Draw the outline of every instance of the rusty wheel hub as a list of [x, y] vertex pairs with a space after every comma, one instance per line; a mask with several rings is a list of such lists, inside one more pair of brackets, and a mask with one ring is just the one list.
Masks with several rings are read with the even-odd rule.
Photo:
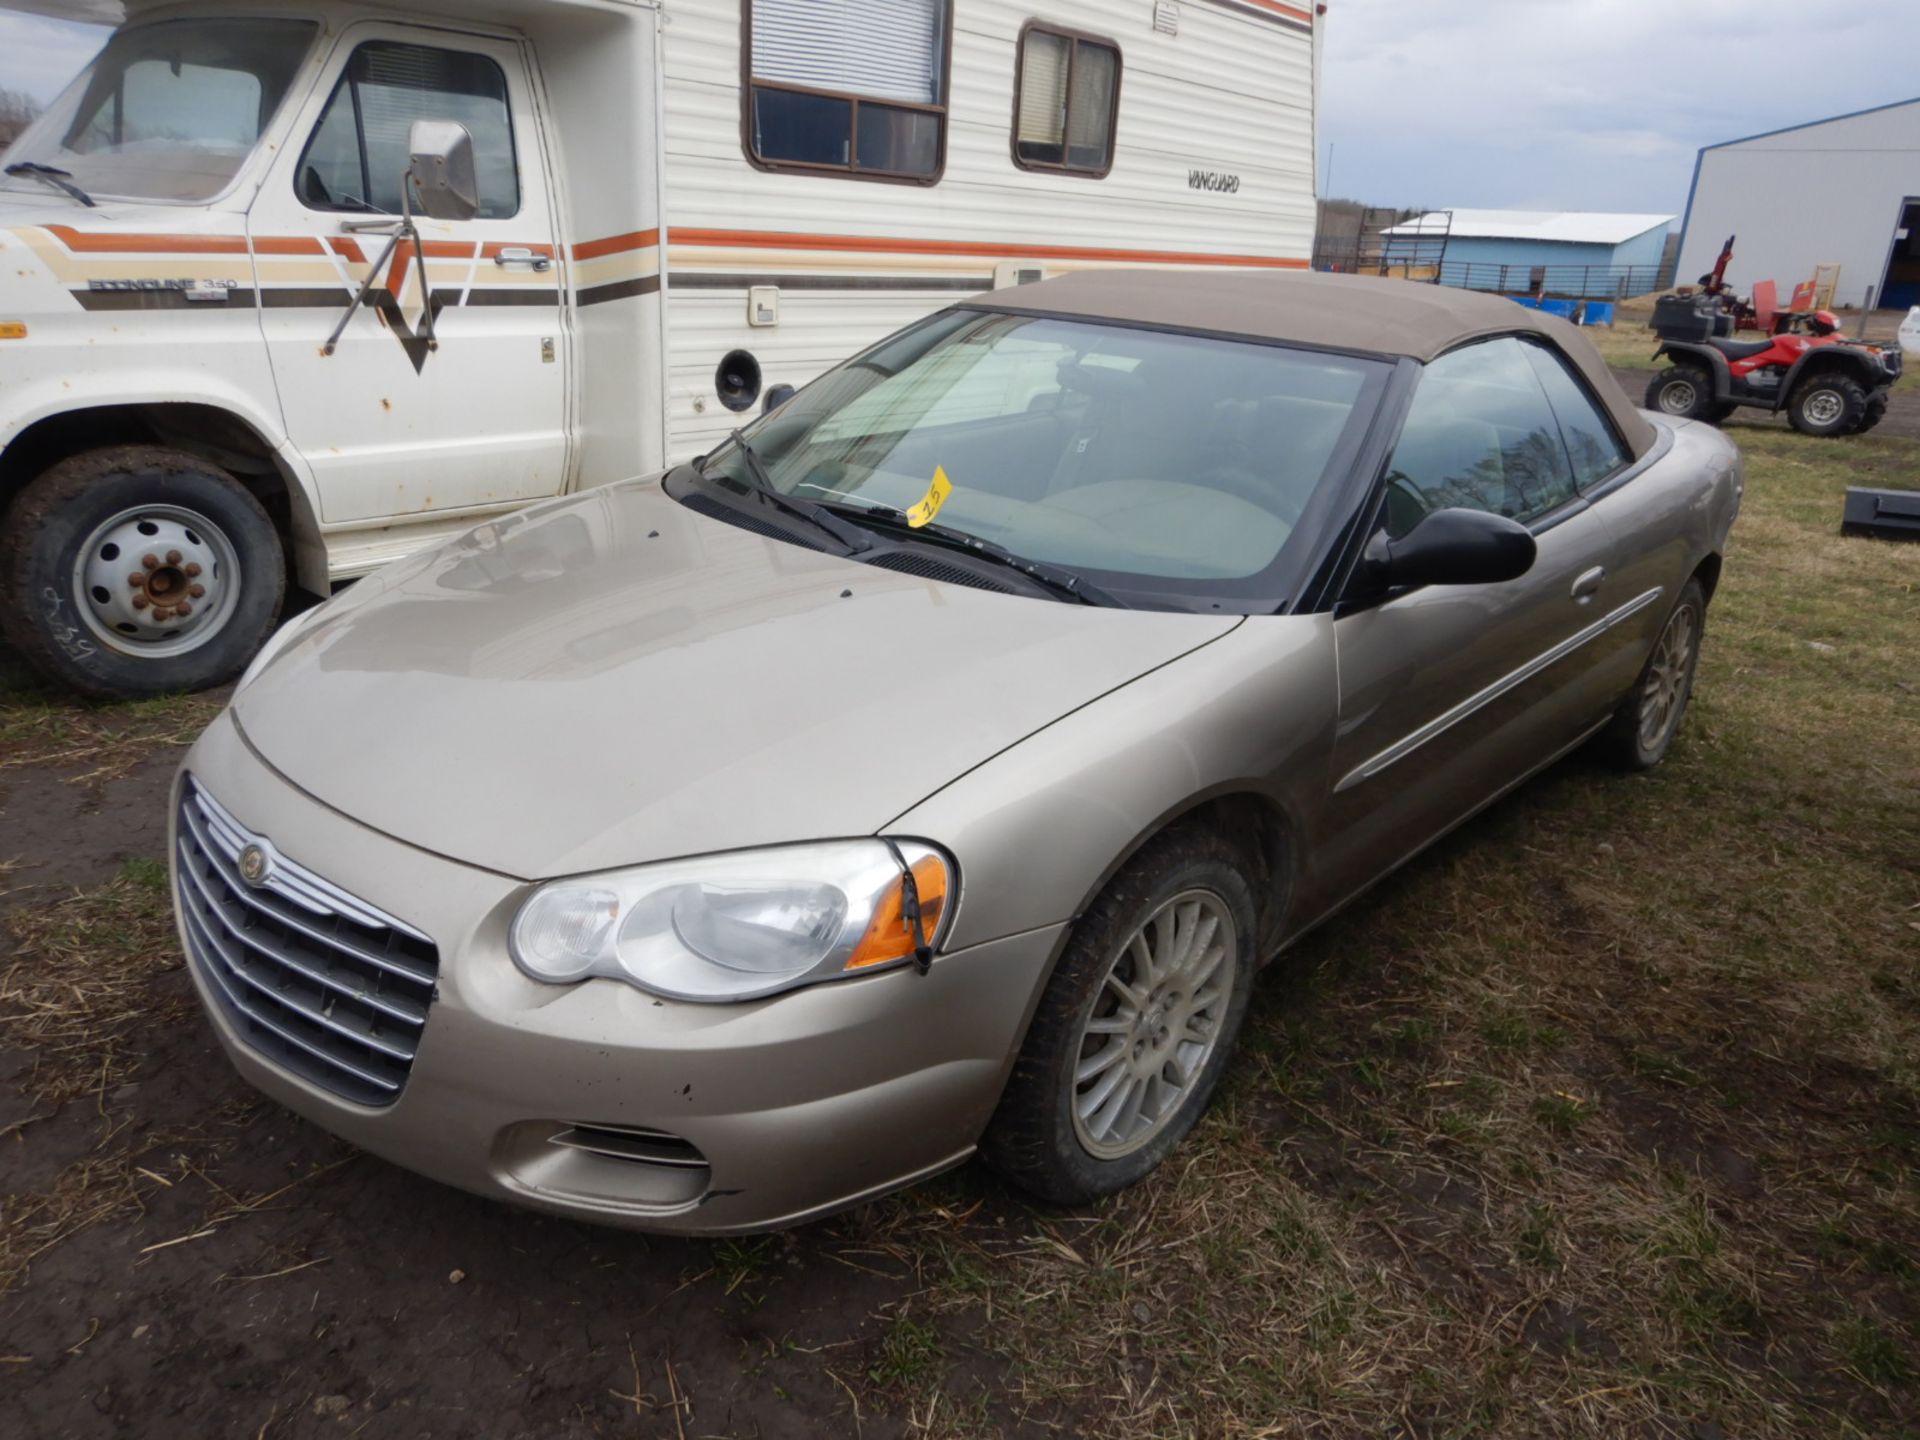
[[75, 560], [75, 604], [95, 635], [113, 649], [155, 657], [183, 653], [205, 643], [226, 623], [238, 594], [239, 573], [232, 543], [215, 523], [194, 512], [166, 505], [122, 512], [96, 528]]

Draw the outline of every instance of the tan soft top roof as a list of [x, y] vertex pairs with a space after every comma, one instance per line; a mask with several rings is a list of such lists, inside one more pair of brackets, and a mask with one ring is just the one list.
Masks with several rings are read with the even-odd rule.
[[1596, 396], [1606, 405], [1637, 459], [1653, 444], [1655, 428], [1626, 398], [1591, 342], [1572, 325], [1499, 296], [1450, 287], [1381, 278], [1291, 271], [1222, 271], [1086, 270], [1034, 284], [997, 290], [978, 302], [1009, 311], [1074, 316], [1194, 330], [1426, 361], [1466, 341], [1495, 334], [1528, 333], [1549, 341], [1579, 368]]

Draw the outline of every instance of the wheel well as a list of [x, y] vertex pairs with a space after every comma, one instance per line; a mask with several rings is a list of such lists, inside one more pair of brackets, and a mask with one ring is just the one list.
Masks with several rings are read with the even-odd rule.
[[115, 445], [154, 444], [189, 452], [226, 470], [259, 499], [287, 541], [293, 537], [292, 492], [278, 462], [274, 447], [245, 421], [218, 407], [198, 404], [172, 403], [144, 405], [121, 405], [81, 409], [42, 419], [19, 433], [0, 456], [0, 504], [9, 501], [24, 486], [53, 465], [76, 454]]
[[1815, 352], [1802, 362], [1801, 370], [1795, 378], [1796, 385], [1821, 376], [1840, 374], [1872, 389], [1873, 376], [1866, 363], [1861, 357], [1844, 353], [1822, 354]]
[[1697, 567], [1692, 577], [1700, 582], [1705, 600], [1710, 602], [1717, 587], [1722, 567], [1722, 558], [1717, 552], [1706, 556]]
[[[1217, 796], [1173, 818], [1160, 831], [1177, 828], [1204, 827], [1222, 835], [1247, 858], [1248, 878], [1258, 906], [1259, 958], [1263, 959], [1279, 946], [1293, 889], [1295, 852], [1291, 827], [1282, 809], [1264, 796], [1243, 792]], [[1142, 837], [1142, 845], [1154, 837]]]

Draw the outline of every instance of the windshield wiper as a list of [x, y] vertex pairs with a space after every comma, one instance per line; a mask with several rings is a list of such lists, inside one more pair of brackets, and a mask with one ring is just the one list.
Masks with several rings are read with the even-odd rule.
[[[859, 553], [872, 548], [874, 542], [870, 534], [860, 527], [848, 523], [834, 514], [824, 505], [785, 494], [778, 490], [766, 462], [741, 430], [734, 430], [730, 437], [744, 460], [752, 482], [751, 488], [767, 504], [787, 515], [810, 524], [839, 542], [850, 554]], [[697, 469], [704, 475], [704, 464]]]
[[88, 208], [97, 208], [96, 203], [86, 191], [72, 182], [71, 172], [63, 169], [34, 162], [23, 161], [7, 165], [4, 173], [13, 176], [24, 176], [35, 179], [60, 190]]
[[821, 508], [836, 511], [849, 510], [861, 516], [863, 523], [876, 522], [892, 535], [966, 553], [1013, 570], [1040, 586], [1080, 603], [1120, 609], [1132, 608], [1110, 591], [1067, 568], [1017, 555], [997, 543], [962, 530], [936, 524], [912, 525], [909, 516], [893, 507], [863, 502], [855, 504], [821, 503]]

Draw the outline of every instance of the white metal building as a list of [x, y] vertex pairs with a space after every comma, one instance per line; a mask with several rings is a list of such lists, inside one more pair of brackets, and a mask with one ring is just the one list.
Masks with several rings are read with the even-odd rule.
[[1686, 283], [1711, 269], [1729, 234], [1738, 237], [1728, 279], [1742, 292], [1769, 278], [1779, 283], [1783, 296], [1797, 282], [1811, 278], [1816, 265], [1832, 261], [1841, 267], [1836, 297], [1844, 305], [1859, 305], [1871, 286], [1875, 305], [1904, 307], [1920, 303], [1920, 102], [1918, 98], [1706, 147], [1699, 152], [1676, 273]]

